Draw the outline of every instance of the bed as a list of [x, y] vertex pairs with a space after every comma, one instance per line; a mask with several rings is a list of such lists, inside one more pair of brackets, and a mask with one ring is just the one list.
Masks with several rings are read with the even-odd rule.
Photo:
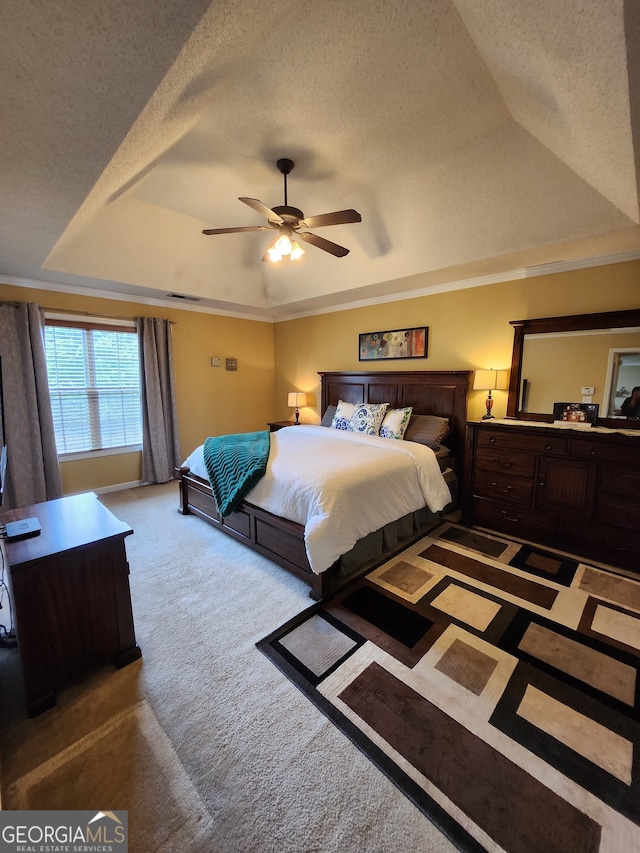
[[[324, 598], [351, 579], [402, 548], [438, 523], [444, 512], [454, 509], [457, 503], [458, 476], [464, 469], [467, 398], [472, 371], [378, 371], [372, 372], [321, 372], [321, 412], [326, 413], [341, 400], [350, 403], [388, 403], [390, 410], [412, 406], [413, 416], [430, 415], [448, 419], [450, 433], [445, 440], [449, 454], [447, 463], [441, 465], [452, 499], [442, 510], [430, 511], [425, 502], [419, 509], [404, 513], [392, 523], [385, 524], [358, 540], [350, 550], [342, 554], [328, 567], [311, 564], [305, 539], [305, 525], [281, 516], [269, 502], [260, 501], [272, 511], [246, 500], [231, 514], [223, 518], [218, 513], [210, 485], [202, 471], [199, 476], [187, 464], [178, 469], [180, 500], [179, 513], [195, 514], [307, 581], [311, 588], [310, 595], [316, 599]], [[274, 459], [279, 457], [280, 446], [302, 443], [302, 433], [321, 435], [326, 427], [289, 427], [273, 434]], [[370, 444], [402, 445], [403, 441], [376, 438]], [[400, 456], [412, 456], [413, 442], [408, 442]], [[344, 442], [337, 442], [342, 452]], [[279, 435], [282, 439], [279, 446], [276, 442]]]

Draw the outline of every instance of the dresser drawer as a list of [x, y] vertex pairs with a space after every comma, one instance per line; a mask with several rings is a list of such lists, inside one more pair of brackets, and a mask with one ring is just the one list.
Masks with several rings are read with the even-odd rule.
[[540, 536], [555, 536], [558, 531], [558, 518], [554, 516], [540, 513], [530, 509], [492, 501], [481, 498], [475, 498], [473, 508], [473, 523], [479, 525], [502, 530], [514, 536], [529, 539], [534, 539]]
[[532, 505], [533, 479], [524, 479], [503, 474], [502, 472], [494, 473], [482, 470], [477, 470], [474, 490], [477, 495], [503, 501], [513, 502], [522, 505]]
[[601, 465], [601, 476], [600, 487], [602, 491], [634, 498], [640, 497], [640, 493], [638, 479], [638, 469], [634, 466], [624, 465], [605, 465]]
[[591, 459], [596, 461], [620, 463], [626, 466], [640, 466], [640, 440], [629, 439], [628, 443], [610, 443], [606, 441], [598, 440], [601, 436], [595, 435], [591, 441], [587, 436], [582, 440], [572, 439], [570, 451], [573, 458]]
[[492, 447], [478, 447], [476, 459], [477, 468], [484, 471], [508, 473], [510, 476], [532, 478], [535, 472], [536, 456], [525, 451], [506, 449], [500, 449]]
[[574, 519], [566, 519], [563, 524], [562, 534], [568, 540], [567, 550], [571, 551], [571, 542], [577, 543], [577, 550], [588, 558], [617, 566], [625, 566], [636, 571], [640, 571], [640, 564], [636, 531], [617, 528], [607, 524], [592, 523], [585, 525]]
[[601, 492], [598, 500], [597, 517], [602, 520], [606, 519], [607, 523], [619, 527], [635, 530], [637, 539], [637, 532], [640, 527], [640, 499], [623, 495]]
[[518, 433], [511, 433], [498, 429], [494, 431], [479, 429], [477, 442], [479, 446], [489, 446], [497, 448], [504, 448], [522, 450], [538, 453], [548, 453], [556, 455], [566, 455], [568, 446], [568, 439], [564, 436], [546, 435], [537, 435]]

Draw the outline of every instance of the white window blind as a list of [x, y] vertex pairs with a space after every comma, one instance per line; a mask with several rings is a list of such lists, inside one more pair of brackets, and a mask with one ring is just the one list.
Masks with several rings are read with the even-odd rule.
[[45, 347], [49, 386], [58, 454], [140, 445], [142, 440], [138, 339], [134, 328], [98, 326], [82, 322], [52, 321], [47, 319], [45, 327]]

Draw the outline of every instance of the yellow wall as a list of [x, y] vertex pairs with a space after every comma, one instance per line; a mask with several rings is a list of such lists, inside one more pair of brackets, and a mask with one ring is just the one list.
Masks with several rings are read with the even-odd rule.
[[[320, 387], [318, 371], [345, 370], [428, 370], [510, 368], [513, 338], [510, 320], [636, 308], [640, 307], [640, 260], [436, 294], [271, 324], [186, 311], [18, 287], [0, 284], [0, 299], [32, 301], [57, 310], [71, 309], [120, 316], [149, 315], [174, 320], [173, 335], [181, 446], [184, 457], [208, 435], [264, 429], [268, 420], [291, 418], [292, 412], [287, 406], [287, 393], [296, 389], [309, 393], [309, 406], [301, 411], [302, 422], [320, 421]], [[358, 333], [410, 327], [421, 325], [429, 327], [428, 359], [360, 362], [358, 358]], [[139, 453], [63, 464], [63, 482], [67, 493], [135, 481], [140, 477]], [[210, 356], [238, 357], [237, 373], [210, 367]], [[470, 393], [469, 418], [484, 414], [485, 391]], [[505, 416], [507, 393], [494, 391], [494, 415]]]
[[[514, 333], [508, 321], [633, 308], [640, 308], [640, 260], [477, 287], [277, 323], [275, 333], [276, 369], [275, 393], [278, 418], [290, 417], [290, 411], [286, 407], [286, 395], [289, 390], [308, 391], [310, 406], [300, 411], [301, 422], [319, 422], [320, 387], [318, 371], [347, 370], [387, 370], [409, 369], [426, 370], [510, 368]], [[407, 328], [421, 325], [429, 326], [428, 358], [423, 360], [358, 361], [358, 333]], [[468, 417], [477, 418], [484, 413], [485, 392], [471, 392]], [[507, 392], [495, 391], [493, 414], [502, 418], [506, 412]]]
[[[274, 326], [270, 323], [225, 317], [189, 311], [19, 287], [0, 283], [0, 300], [34, 302], [56, 311], [73, 310], [119, 317], [150, 316], [161, 317], [176, 322], [172, 329], [181, 451], [184, 458], [209, 435], [260, 430], [275, 416], [274, 379]], [[140, 452], [62, 463], [63, 488], [67, 494], [138, 481], [140, 477]], [[225, 357], [237, 357], [237, 372], [226, 372], [224, 365]], [[209, 363], [213, 355], [222, 358], [222, 366], [214, 368]]]

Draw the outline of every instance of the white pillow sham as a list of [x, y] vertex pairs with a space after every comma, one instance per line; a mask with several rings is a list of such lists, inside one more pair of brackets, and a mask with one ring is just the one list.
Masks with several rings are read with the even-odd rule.
[[342, 430], [349, 430], [349, 424], [355, 408], [355, 404], [339, 400], [331, 424], [331, 428]]
[[411, 417], [412, 411], [412, 407], [404, 407], [406, 408], [392, 409], [387, 411], [382, 422], [379, 433], [381, 437], [399, 440], [403, 438]]

